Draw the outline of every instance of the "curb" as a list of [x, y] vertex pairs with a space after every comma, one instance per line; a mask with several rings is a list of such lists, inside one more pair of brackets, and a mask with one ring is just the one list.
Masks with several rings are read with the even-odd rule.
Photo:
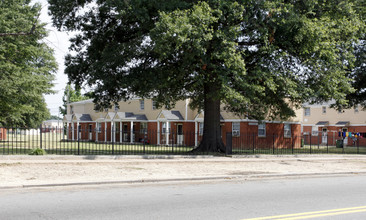
[[116, 155], [112, 156], [104, 155], [46, 155], [39, 156], [19, 155], [0, 155], [0, 162], [21, 160], [22, 161], [43, 160], [45, 161], [62, 160], [68, 161], [73, 160], [97, 161], [110, 160], [115, 160], [115, 161], [127, 159], [142, 159], [146, 160], [163, 159], [169, 160], [174, 159], [224, 159], [222, 158], [231, 159], [229, 158], [236, 159], [316, 159], [314, 160], [321, 159], [366, 159], [366, 155], [353, 155], [331, 154], [320, 155], [316, 154], [305, 154], [283, 155], [263, 155], [260, 154], [256, 155], [230, 155], [224, 156], [202, 155]]
[[227, 181], [236, 180], [251, 180], [267, 178], [295, 177], [317, 177], [326, 176], [347, 175], [351, 175], [366, 174], [366, 172], [337, 172], [335, 173], [301, 173], [279, 174], [260, 174], [246, 175], [244, 176], [240, 175], [230, 176], [208, 177], [179, 178], [165, 179], [149, 179], [135, 180], [113, 181], [77, 182], [71, 183], [64, 183], [42, 184], [33, 184], [13, 186], [0, 186], [0, 189], [8, 189], [31, 188], [39, 188], [54, 187], [77, 186], [89, 186], [106, 185], [127, 184], [150, 183], [162, 183], [177, 182], [198, 181], [202, 181], [229, 180]]

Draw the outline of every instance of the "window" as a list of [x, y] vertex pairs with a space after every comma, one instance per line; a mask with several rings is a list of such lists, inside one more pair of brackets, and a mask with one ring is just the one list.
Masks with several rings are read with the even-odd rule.
[[74, 110], [72, 104], [70, 107], [70, 114], [74, 114]]
[[355, 106], [354, 109], [354, 113], [358, 113], [359, 111], [359, 110], [358, 106]]
[[108, 108], [104, 108], [104, 111], [107, 112], [110, 110]]
[[232, 125], [232, 135], [237, 137], [240, 136], [240, 123], [238, 122], [233, 122]]
[[327, 107], [325, 106], [323, 106], [322, 109], [322, 114], [326, 114]]
[[307, 107], [305, 109], [304, 107], [305, 115], [306, 116], [310, 116], [310, 109], [311, 108]]
[[98, 133], [101, 133], [102, 129], [101, 123], [99, 122], [97, 122], [97, 129]]
[[266, 135], [266, 124], [264, 123], [260, 123], [262, 124], [258, 124], [258, 136], [263, 137], [267, 136]]
[[312, 126], [312, 136], [318, 136], [318, 126]]
[[119, 109], [119, 106], [117, 105], [116, 106], [115, 104], [114, 109], [116, 113]]
[[140, 125], [140, 133], [142, 134], [146, 134], [147, 132], [147, 123], [145, 122], [141, 122]]
[[140, 110], [144, 110], [144, 100], [140, 100]]
[[169, 124], [168, 122], [168, 127], [166, 127], [167, 122], [166, 124], [166, 122], [163, 122], [162, 125], [162, 132], [164, 135], [167, 131], [169, 134], [170, 126], [170, 122]]
[[284, 124], [284, 137], [290, 138], [291, 136], [291, 125], [289, 124]]
[[156, 105], [156, 101], [153, 101], [152, 99], [152, 109], [155, 110], [157, 109]]
[[205, 123], [201, 122], [199, 124], [199, 136], [202, 136], [203, 134], [204, 124]]

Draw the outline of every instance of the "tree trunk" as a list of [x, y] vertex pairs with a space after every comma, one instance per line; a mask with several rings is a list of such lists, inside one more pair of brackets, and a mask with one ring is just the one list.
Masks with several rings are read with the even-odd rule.
[[225, 146], [223, 142], [221, 137], [220, 118], [220, 101], [219, 97], [220, 87], [219, 85], [215, 85], [211, 84], [204, 84], [204, 94], [205, 98], [204, 103], [204, 124], [203, 135], [202, 140], [197, 148], [192, 151], [194, 152], [218, 152], [225, 153]]

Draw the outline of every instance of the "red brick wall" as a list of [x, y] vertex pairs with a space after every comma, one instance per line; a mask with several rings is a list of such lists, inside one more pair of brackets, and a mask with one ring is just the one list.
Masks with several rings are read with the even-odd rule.
[[6, 132], [8, 131], [4, 128], [0, 128], [0, 140], [6, 140], [7, 136], [6, 137], [7, 133]]
[[[304, 138], [305, 140], [305, 144], [310, 144], [310, 139], [312, 145], [320, 145], [324, 144], [322, 141], [322, 130], [323, 128], [327, 128], [327, 144], [330, 145], [336, 145], [336, 141], [343, 138], [339, 136], [338, 132], [342, 132], [342, 128], [347, 128], [349, 133], [350, 132], [355, 133], [359, 132], [362, 133], [366, 133], [366, 126], [344, 126], [346, 127], [330, 126], [320, 127], [318, 128], [319, 134], [318, 136], [313, 136], [312, 134], [310, 138], [311, 130], [311, 126], [303, 126], [303, 132], [308, 132], [309, 135], [305, 135]], [[366, 138], [360, 138], [358, 141], [359, 146], [366, 146]], [[351, 138], [345, 137], [348, 138], [347, 146], [353, 146], [353, 141]]]

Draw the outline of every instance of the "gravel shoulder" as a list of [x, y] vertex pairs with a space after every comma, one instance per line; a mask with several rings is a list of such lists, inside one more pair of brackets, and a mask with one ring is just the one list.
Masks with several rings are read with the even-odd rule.
[[131, 181], [139, 182], [159, 180], [185, 179], [236, 178], [245, 178], [253, 176], [280, 175], [323, 174], [352, 173], [366, 173], [366, 156], [354, 155], [327, 155], [323, 156], [315, 155], [267, 156], [227, 157], [190, 157], [168, 156], [153, 157], [123, 156], [60, 156], [49, 155], [45, 156], [0, 156], [0, 188], [13, 187], [21, 187], [33, 185], [65, 184], [82, 183], [115, 182]]

